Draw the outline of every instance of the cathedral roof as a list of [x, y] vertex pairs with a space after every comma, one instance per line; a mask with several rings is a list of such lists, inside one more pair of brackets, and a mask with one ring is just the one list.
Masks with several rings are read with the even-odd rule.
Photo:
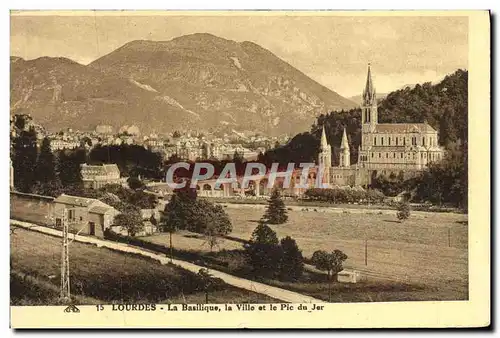
[[384, 133], [423, 133], [436, 132], [436, 130], [426, 123], [385, 123], [379, 124], [381, 123], [375, 125], [375, 132]]

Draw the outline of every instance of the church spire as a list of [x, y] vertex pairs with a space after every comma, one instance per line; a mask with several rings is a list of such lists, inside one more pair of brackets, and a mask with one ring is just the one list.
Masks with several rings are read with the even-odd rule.
[[344, 128], [343, 133], [341, 144], [340, 150], [341, 149], [349, 149], [349, 146], [346, 132], [346, 128]]
[[362, 100], [363, 102], [361, 106], [362, 110], [362, 128], [366, 131], [370, 130], [372, 132], [374, 131], [378, 121], [377, 102], [376, 97], [375, 86], [374, 88], [371, 72], [371, 67], [368, 63], [368, 68], [366, 84], [363, 90]]
[[339, 162], [339, 166], [342, 167], [349, 167], [351, 163], [350, 162], [350, 153], [346, 130], [344, 127], [343, 134], [340, 149], [341, 150]]
[[371, 74], [371, 66], [369, 62], [368, 66], [368, 70], [366, 83], [365, 88], [363, 91], [363, 102], [365, 106], [369, 106], [373, 104], [376, 100], [375, 96], [376, 96]]
[[328, 148], [328, 143], [326, 137], [325, 129], [323, 125], [322, 130], [321, 141], [320, 145], [320, 149], [324, 149]]

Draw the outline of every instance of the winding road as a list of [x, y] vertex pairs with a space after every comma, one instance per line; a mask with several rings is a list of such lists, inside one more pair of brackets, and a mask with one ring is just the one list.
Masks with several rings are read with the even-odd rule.
[[[234, 276], [214, 269], [210, 269], [210, 274], [214, 277], [222, 279], [227, 284], [243, 289], [266, 295], [272, 298], [280, 300], [289, 303], [325, 303], [322, 300], [265, 284]], [[95, 244], [98, 247], [105, 247], [117, 251], [132, 253], [137, 254], [157, 260], [162, 264], [172, 263], [177, 266], [192, 272], [197, 273], [204, 267], [186, 261], [175, 259], [171, 260], [163, 254], [159, 254], [136, 247], [121, 243], [85, 236], [69, 234], [69, 241], [74, 240], [83, 243]], [[17, 226], [26, 229], [43, 233], [54, 236], [62, 237], [62, 231], [26, 222], [10, 219], [11, 225]]]

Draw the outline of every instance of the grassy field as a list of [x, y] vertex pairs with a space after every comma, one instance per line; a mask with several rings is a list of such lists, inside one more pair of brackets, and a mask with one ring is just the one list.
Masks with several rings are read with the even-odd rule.
[[[78, 295], [77, 301], [93, 304], [93, 299], [107, 303], [120, 303], [125, 302], [142, 303], [205, 302], [205, 296], [200, 280], [195, 274], [174, 266], [162, 265], [155, 261], [137, 256], [120, 253], [110, 250], [80, 243], [74, 241], [71, 245], [70, 260], [71, 284], [72, 293]], [[15, 305], [52, 304], [57, 300], [53, 286], [58, 287], [60, 280], [60, 245], [62, 239], [18, 228], [11, 237], [11, 269], [19, 274], [25, 274], [33, 278], [27, 282], [11, 276], [11, 303]], [[262, 303], [275, 301], [269, 297], [237, 288], [221, 283], [217, 290], [210, 293], [209, 299], [211, 303], [243, 302]]]
[[[395, 210], [396, 207], [387, 203], [380, 203], [360, 204], [352, 203], [350, 204], [334, 203], [327, 201], [314, 200], [290, 198], [285, 197], [284, 202], [286, 206], [317, 207], [332, 207], [336, 208], [359, 209], [386, 210]], [[249, 205], [268, 205], [268, 198], [263, 196], [261, 197], [247, 197], [243, 198], [239, 197], [198, 197], [214, 203], [226, 204]], [[450, 207], [431, 205], [413, 204], [412, 207], [416, 210], [435, 212], [460, 212], [460, 210], [452, 207]]]
[[[310, 257], [314, 251], [321, 249], [331, 251], [339, 248], [349, 256], [344, 266], [359, 269], [366, 277], [416, 285], [434, 286], [459, 300], [467, 297], [468, 265], [467, 245], [468, 241], [467, 216], [462, 214], [446, 213], [414, 213], [405, 223], [399, 223], [394, 215], [354, 213], [332, 213], [309, 211], [296, 211], [288, 210], [289, 220], [286, 224], [272, 226], [279, 238], [290, 236], [296, 240], [305, 257]], [[242, 206], [238, 208], [226, 208], [233, 225], [233, 232], [229, 235], [240, 239], [248, 240], [264, 211], [263, 209]], [[184, 232], [174, 234], [174, 246], [180, 249], [202, 251], [210, 251], [203, 237]], [[216, 250], [225, 249], [238, 249], [243, 246], [240, 242], [224, 239]], [[142, 238], [168, 247], [168, 233]], [[367, 251], [367, 263], [365, 266], [365, 238]]]

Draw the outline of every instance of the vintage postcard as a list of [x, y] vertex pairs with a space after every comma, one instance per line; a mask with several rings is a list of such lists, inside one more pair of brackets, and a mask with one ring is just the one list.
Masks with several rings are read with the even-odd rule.
[[490, 117], [490, 19], [488, 11], [225, 11], [10, 11], [10, 303], [12, 328], [309, 328], [482, 327], [490, 325]]

